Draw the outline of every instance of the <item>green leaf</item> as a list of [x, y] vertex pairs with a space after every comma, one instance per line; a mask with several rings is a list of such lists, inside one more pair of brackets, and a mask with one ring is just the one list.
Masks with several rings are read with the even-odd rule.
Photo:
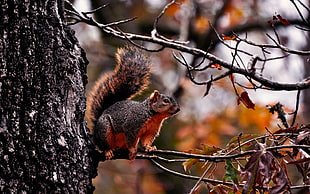
[[225, 164], [226, 173], [223, 178], [226, 181], [231, 181], [237, 185], [238, 185], [238, 175], [240, 174], [238, 170], [234, 167], [231, 160], [229, 159], [225, 161], [226, 165]]

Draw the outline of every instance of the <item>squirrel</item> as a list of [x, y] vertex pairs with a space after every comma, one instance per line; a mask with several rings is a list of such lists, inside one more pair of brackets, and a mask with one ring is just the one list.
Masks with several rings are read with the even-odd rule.
[[143, 91], [148, 86], [151, 69], [151, 64], [145, 55], [136, 48], [127, 46], [127, 47], [118, 49], [116, 55], [117, 63], [114, 72], [103, 76], [97, 81], [87, 97], [86, 118], [94, 143], [99, 151], [104, 152], [106, 159], [113, 159], [113, 150], [124, 148], [128, 149], [129, 153], [128, 157], [131, 161], [136, 157], [139, 141], [146, 151], [151, 151], [157, 148], [151, 144], [159, 134], [162, 123], [165, 119], [172, 116], [177, 113], [180, 109], [179, 105], [173, 97], [167, 95], [161, 94], [156, 90], [147, 98], [141, 102], [131, 100], [131, 98]]

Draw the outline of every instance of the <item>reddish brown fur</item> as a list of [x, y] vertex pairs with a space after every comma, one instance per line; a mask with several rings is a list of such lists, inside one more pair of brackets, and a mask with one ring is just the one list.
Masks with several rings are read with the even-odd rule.
[[147, 120], [140, 130], [138, 136], [139, 139], [140, 137], [140, 140], [143, 146], [151, 146], [155, 138], [159, 134], [163, 120], [166, 118], [170, 117], [172, 115], [165, 113], [157, 113], [152, 117]]
[[[116, 55], [117, 61], [117, 65], [114, 72], [100, 78], [91, 91], [87, 99], [87, 103], [86, 116], [90, 132], [93, 136], [93, 140], [99, 150], [104, 151], [107, 159], [113, 158], [113, 150], [124, 148], [128, 148], [129, 152], [129, 159], [134, 159], [136, 155], [138, 142], [141, 142], [142, 146], [148, 151], [155, 149], [155, 147], [151, 147], [153, 142], [160, 131], [161, 125], [164, 119], [173, 115], [179, 111], [179, 106], [173, 98], [162, 94], [155, 90], [149, 98], [142, 102], [130, 101], [129, 99], [146, 88], [149, 82], [150, 70], [150, 64], [148, 59], [140, 52], [136, 49], [128, 47], [123, 49], [119, 49]], [[130, 122], [124, 122], [123, 118]], [[135, 114], [140, 111], [141, 114]]]
[[128, 148], [126, 140], [125, 135], [124, 133], [114, 133], [111, 131], [110, 130], [107, 134], [107, 141], [111, 148], [112, 149]]
[[126, 47], [117, 50], [116, 56], [117, 64], [115, 70], [111, 73], [107, 75], [103, 76], [97, 81], [92, 89], [89, 94], [87, 99], [86, 116], [88, 127], [90, 130], [90, 134], [93, 134], [93, 130], [95, 123], [101, 115], [103, 111], [113, 104], [118, 101], [129, 99], [144, 90], [147, 86], [149, 82], [150, 70], [150, 64], [148, 60], [140, 51], [133, 47]]

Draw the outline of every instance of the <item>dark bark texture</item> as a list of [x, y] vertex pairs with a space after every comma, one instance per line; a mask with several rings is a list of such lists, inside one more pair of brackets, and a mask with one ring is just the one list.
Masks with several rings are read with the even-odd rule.
[[0, 117], [1, 121], [0, 128], [0, 193], [91, 193], [94, 189], [91, 182], [92, 177], [96, 175], [96, 168], [89, 155], [91, 145], [84, 120], [85, 104], [84, 90], [86, 83], [86, 66], [87, 62], [84, 51], [80, 47], [72, 31], [64, 25], [63, 0], [32, 0], [28, 1], [18, 0], [2, 0], [0, 10], [0, 90], [1, 96]]

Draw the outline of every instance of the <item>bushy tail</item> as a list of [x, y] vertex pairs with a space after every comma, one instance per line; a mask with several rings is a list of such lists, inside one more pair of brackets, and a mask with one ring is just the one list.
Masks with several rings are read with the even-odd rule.
[[90, 131], [92, 134], [94, 125], [105, 109], [117, 102], [124, 100], [129, 99], [137, 94], [143, 90], [147, 86], [149, 82], [150, 68], [150, 63], [146, 57], [143, 53], [137, 49], [133, 47], [125, 47], [118, 50], [116, 54], [117, 61], [117, 65], [113, 73], [104, 76], [99, 79], [95, 84], [88, 96], [87, 101], [86, 117]]

